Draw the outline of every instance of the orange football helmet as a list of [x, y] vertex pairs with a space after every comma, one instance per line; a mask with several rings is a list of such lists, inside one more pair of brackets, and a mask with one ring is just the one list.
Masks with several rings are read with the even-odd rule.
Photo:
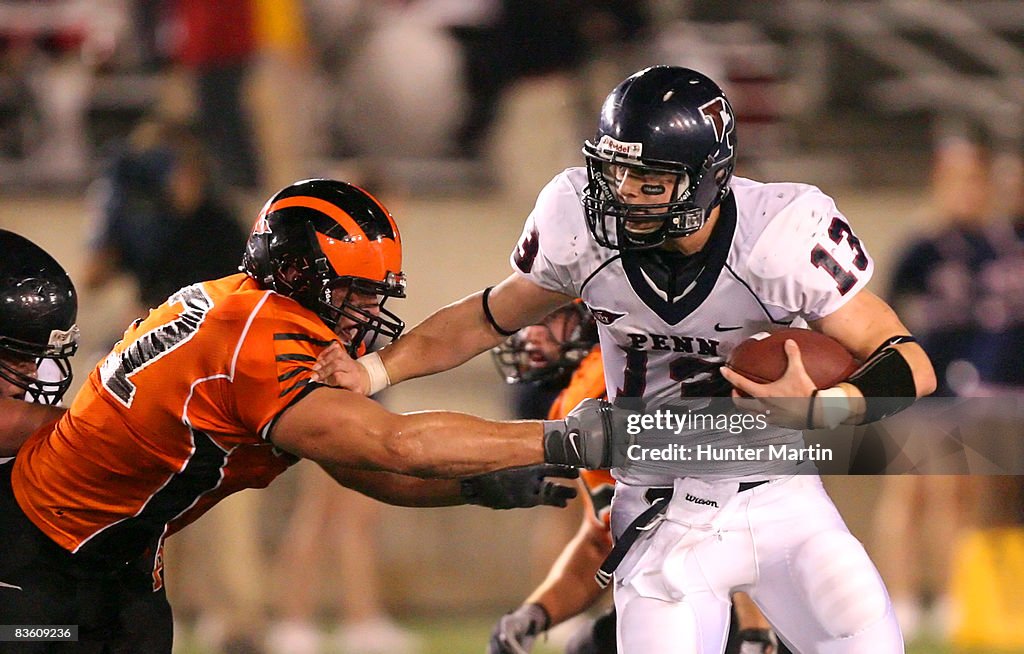
[[[359, 329], [347, 348], [354, 357], [362, 346], [371, 350], [379, 336], [396, 339], [404, 328], [404, 322], [383, 306], [389, 297], [405, 297], [406, 277], [401, 271], [402, 253], [400, 233], [391, 214], [377, 199], [362, 189], [344, 182], [326, 179], [311, 179], [295, 183], [271, 197], [261, 211], [247, 243], [242, 269], [262, 286], [291, 298], [315, 313], [334, 331], [342, 317], [355, 322]], [[379, 299], [376, 314], [350, 300], [356, 295], [376, 295]], [[332, 297], [339, 287], [348, 291], [341, 302]]]

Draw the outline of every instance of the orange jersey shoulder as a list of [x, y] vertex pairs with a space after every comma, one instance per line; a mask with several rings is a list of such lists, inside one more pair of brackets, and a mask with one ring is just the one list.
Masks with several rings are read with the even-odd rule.
[[12, 479], [19, 504], [34, 523], [64, 547], [75, 552], [84, 546], [110, 550], [119, 538], [155, 538], [193, 519], [228, 494], [244, 488], [265, 486], [296, 459], [274, 448], [265, 438], [277, 416], [304, 393], [317, 354], [336, 337], [316, 316], [288, 298], [259, 288], [246, 276], [241, 274], [186, 287], [130, 327], [111, 353], [91, 373], [69, 410], [52, 431], [38, 433], [19, 451]]

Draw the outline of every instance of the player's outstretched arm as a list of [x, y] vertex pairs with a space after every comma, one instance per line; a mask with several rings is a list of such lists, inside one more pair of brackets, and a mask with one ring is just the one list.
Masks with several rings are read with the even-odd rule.
[[604, 591], [594, 580], [594, 574], [612, 548], [607, 528], [585, 515], [583, 523], [575, 536], [566, 546], [545, 579], [520, 607], [502, 617], [493, 628], [488, 647], [488, 654], [516, 654], [522, 651], [530, 651], [536, 635], [581, 613], [591, 606]]
[[276, 446], [295, 455], [312, 460], [322, 465], [384, 471], [413, 476], [450, 478], [470, 476], [511, 467], [548, 463], [594, 468], [608, 467], [611, 461], [613, 430], [625, 428], [613, 419], [610, 404], [588, 400], [581, 404], [563, 420], [498, 422], [454, 412], [432, 411], [403, 414], [391, 413], [372, 400], [350, 391], [321, 387], [313, 390], [284, 412], [273, 427], [269, 437]]
[[513, 466], [543, 462], [542, 429], [539, 422], [495, 422], [460, 413], [447, 412], [391, 413], [372, 400], [351, 392], [330, 388], [317, 388], [283, 413], [269, 437], [280, 448], [323, 465], [392, 472], [411, 476], [456, 478]]
[[[370, 375], [361, 378], [359, 382], [348, 381], [352, 378], [328, 379], [328, 383], [364, 392], [368, 389], [375, 392], [390, 384], [451, 369], [497, 345], [510, 333], [524, 326], [538, 322], [552, 310], [572, 300], [569, 296], [547, 290], [514, 273], [488, 292], [486, 306], [494, 323], [486, 316], [483, 292], [477, 292], [439, 310], [377, 354], [371, 354], [361, 359], [365, 367], [375, 372], [372, 386]], [[505, 333], [501, 334], [495, 326], [499, 326]], [[355, 383], [362, 385], [353, 389]]]
[[321, 463], [321, 467], [337, 482], [342, 485], [374, 499], [397, 506], [426, 507], [454, 506], [465, 503], [460, 494], [460, 484], [458, 479], [426, 479], [376, 470], [362, 470]]
[[65, 412], [63, 408], [17, 400], [9, 398], [0, 398], [0, 457], [8, 457], [15, 456], [18, 450], [28, 437], [44, 424], [57, 419]]
[[459, 479], [425, 479], [388, 472], [363, 470], [326, 465], [321, 465], [338, 483], [377, 500], [398, 506], [431, 507], [471, 504], [497, 509], [529, 508], [541, 505], [563, 507], [577, 493], [572, 487], [556, 483], [553, 479], [572, 478], [578, 474], [577, 469], [551, 464], [539, 464], [520, 468], [506, 469]]
[[588, 609], [605, 591], [594, 581], [594, 575], [611, 550], [611, 538], [608, 530], [589, 516], [584, 516], [580, 528], [553, 565], [545, 579], [527, 599], [525, 603], [539, 603], [547, 610], [552, 626], [559, 624]]

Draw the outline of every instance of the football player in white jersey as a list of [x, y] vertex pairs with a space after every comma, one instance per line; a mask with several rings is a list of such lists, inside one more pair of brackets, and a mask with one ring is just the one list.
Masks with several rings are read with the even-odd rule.
[[[873, 273], [873, 261], [832, 199], [810, 184], [762, 183], [735, 177], [735, 116], [723, 91], [708, 77], [686, 68], [658, 66], [641, 70], [618, 85], [604, 102], [595, 139], [585, 144], [586, 167], [563, 170], [541, 192], [511, 258], [513, 273], [501, 283], [443, 308], [385, 350], [323, 370], [335, 383], [363, 392], [456, 366], [574, 297], [582, 297], [597, 317], [609, 398], [641, 398], [649, 409], [678, 398], [729, 395], [733, 387], [755, 398], [777, 427], [753, 435], [693, 431], [684, 434], [688, 444], [802, 443], [801, 428], [875, 421], [934, 391], [935, 379], [930, 361], [889, 306], [864, 288]], [[793, 651], [836, 654], [903, 652], [903, 642], [885, 587], [861, 544], [851, 535], [810, 465], [798, 464], [796, 470], [764, 461], [680, 463], [675, 471], [648, 475], [620, 469], [611, 523], [619, 551], [629, 546], [614, 572], [619, 648], [623, 653], [720, 653], [728, 624], [730, 592], [747, 591]], [[864, 365], [838, 386], [818, 391], [806, 373], [795, 342], [787, 342], [788, 369], [778, 381], [761, 385], [720, 367], [734, 346], [758, 332], [775, 330], [800, 322], [839, 341]]]

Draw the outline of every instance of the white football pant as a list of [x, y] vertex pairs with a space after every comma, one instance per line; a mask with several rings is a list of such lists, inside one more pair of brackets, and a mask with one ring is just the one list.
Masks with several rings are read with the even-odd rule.
[[[739, 493], [735, 482], [708, 484], [695, 479], [677, 479], [672, 499], [661, 520], [636, 542], [615, 574], [615, 603], [618, 613], [618, 645], [620, 654], [720, 654], [724, 649], [730, 618], [730, 594], [743, 590], [753, 598], [784, 641], [798, 654], [890, 654], [904, 652], [903, 641], [886, 589], [862, 545], [850, 533], [816, 475], [785, 477]], [[618, 485], [613, 508], [613, 528], [617, 534], [648, 505], [642, 496], [646, 488]]]

